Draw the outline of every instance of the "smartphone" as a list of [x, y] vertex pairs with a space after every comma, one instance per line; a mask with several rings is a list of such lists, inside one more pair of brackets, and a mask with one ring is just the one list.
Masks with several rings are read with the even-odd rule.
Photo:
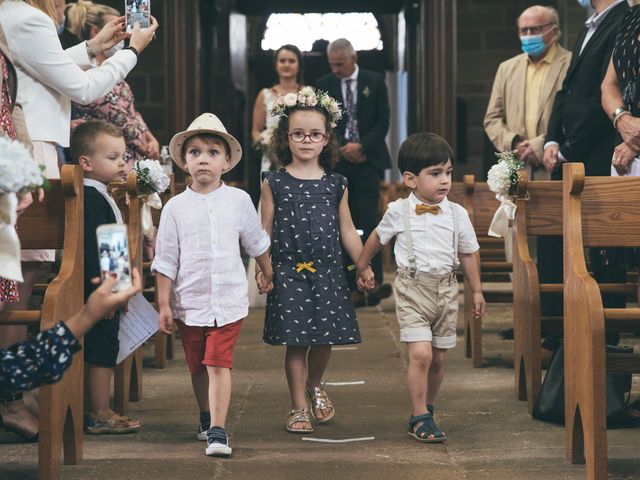
[[133, 31], [135, 23], [139, 23], [141, 29], [148, 28], [150, 25], [150, 0], [125, 0], [126, 31], [129, 32]]
[[123, 224], [105, 224], [98, 227], [96, 232], [101, 278], [103, 282], [109, 276], [116, 278], [117, 282], [113, 290], [115, 292], [129, 288], [132, 284], [129, 250], [128, 245], [127, 225]]

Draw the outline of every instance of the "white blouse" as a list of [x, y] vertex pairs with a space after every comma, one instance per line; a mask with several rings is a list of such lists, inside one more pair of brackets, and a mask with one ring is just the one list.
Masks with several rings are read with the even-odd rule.
[[191, 326], [220, 326], [240, 320], [248, 314], [248, 284], [240, 250], [240, 243], [250, 257], [257, 257], [266, 252], [270, 245], [269, 237], [262, 227], [254, 205], [246, 192], [224, 184], [207, 195], [197, 193], [188, 188], [182, 193], [172, 198], [163, 208], [156, 242], [156, 253], [151, 269], [173, 280], [172, 305], [174, 317]]
[[[412, 239], [418, 271], [433, 275], [444, 275], [452, 272], [456, 262], [454, 258], [454, 222], [452, 210], [455, 207], [458, 224], [458, 253], [472, 253], [480, 249], [467, 211], [461, 205], [451, 202], [446, 198], [438, 204], [441, 210], [438, 215], [427, 213], [420, 215], [415, 214], [415, 206], [421, 202], [412, 192], [409, 197], [410, 207], [410, 220]], [[403, 206], [404, 199], [400, 199], [390, 203], [380, 223], [376, 228], [381, 243], [385, 245], [395, 236], [394, 252], [397, 266], [403, 269], [409, 268], [406, 240], [404, 235]]]
[[92, 66], [86, 51], [85, 42], [66, 51], [62, 49], [53, 20], [41, 11], [20, 0], [4, 0], [0, 5], [0, 24], [5, 33], [10, 53], [17, 71], [18, 83], [17, 102], [22, 105], [28, 129], [32, 140], [54, 142], [65, 147], [69, 146], [71, 109], [71, 101], [82, 104], [87, 104], [106, 94], [132, 70], [138, 60], [132, 50], [121, 50], [104, 62], [100, 67], [83, 70]]

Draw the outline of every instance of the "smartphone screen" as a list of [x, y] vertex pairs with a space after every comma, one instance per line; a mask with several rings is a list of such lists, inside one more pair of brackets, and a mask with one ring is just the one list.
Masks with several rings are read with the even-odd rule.
[[97, 239], [101, 278], [104, 281], [107, 276], [115, 277], [117, 281], [113, 291], [118, 291], [129, 288], [132, 284], [127, 232], [127, 226], [123, 224], [106, 224], [98, 227], [96, 233]]
[[141, 28], [148, 28], [150, 25], [150, 0], [125, 0], [126, 31], [129, 32], [133, 30], [135, 23], [139, 23]]

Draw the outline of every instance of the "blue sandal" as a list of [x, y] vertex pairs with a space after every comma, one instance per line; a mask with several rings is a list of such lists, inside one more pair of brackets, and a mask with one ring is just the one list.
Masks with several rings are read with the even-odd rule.
[[[422, 443], [443, 443], [446, 439], [446, 435], [435, 423], [432, 413], [427, 413], [422, 415], [411, 416], [408, 423], [408, 432], [409, 436]], [[417, 424], [421, 424], [420, 425], [416, 427]]]

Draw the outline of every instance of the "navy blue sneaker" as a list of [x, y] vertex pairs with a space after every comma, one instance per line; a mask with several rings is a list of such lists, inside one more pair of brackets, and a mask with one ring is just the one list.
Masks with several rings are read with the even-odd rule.
[[212, 427], [207, 432], [207, 442], [208, 444], [205, 452], [207, 456], [226, 457], [230, 457], [232, 453], [232, 449], [229, 444], [228, 436], [224, 428], [218, 427]]

